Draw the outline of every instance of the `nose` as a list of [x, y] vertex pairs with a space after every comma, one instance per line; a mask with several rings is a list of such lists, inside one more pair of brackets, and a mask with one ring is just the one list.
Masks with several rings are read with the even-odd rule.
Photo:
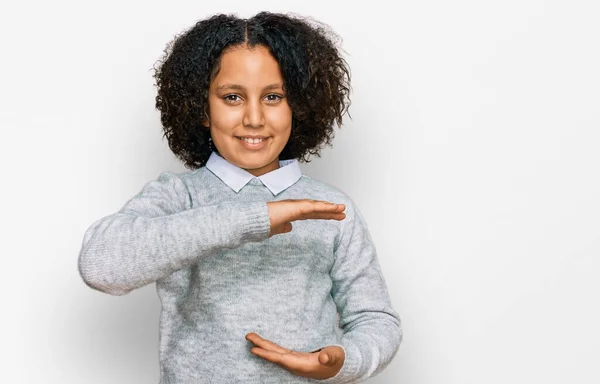
[[257, 101], [251, 101], [246, 104], [245, 112], [243, 119], [243, 125], [247, 127], [255, 128], [259, 128], [264, 126], [265, 122], [261, 103]]

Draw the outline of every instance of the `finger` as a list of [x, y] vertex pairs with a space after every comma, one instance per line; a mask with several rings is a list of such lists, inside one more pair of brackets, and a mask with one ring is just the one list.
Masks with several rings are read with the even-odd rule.
[[276, 364], [285, 369], [295, 374], [302, 374], [308, 372], [315, 369], [316, 367], [311, 368], [307, 361], [301, 358], [295, 353], [289, 353], [283, 354], [273, 351], [269, 351], [256, 347], [251, 349], [251, 353], [252, 353], [266, 360]]
[[316, 212], [311, 215], [315, 217], [313, 218], [325, 219], [329, 218], [334, 219], [342, 219], [346, 217], [346, 214], [342, 212]]
[[258, 356], [268, 361], [272, 362], [276, 364], [281, 365], [282, 358], [282, 354], [277, 352], [263, 349], [261, 348], [255, 347], [250, 350], [253, 354]]
[[343, 213], [345, 210], [345, 205], [343, 204], [333, 204], [329, 205], [324, 203], [317, 205], [314, 206], [312, 210], [305, 212], [308, 213]]
[[345, 209], [345, 205], [321, 200], [312, 200], [313, 208], [313, 210], [318, 211], [342, 211]]
[[275, 343], [265, 339], [253, 332], [246, 335], [246, 339], [254, 344], [259, 347], [265, 350], [270, 351], [281, 353], [290, 353], [291, 350], [282, 347]]
[[331, 363], [331, 359], [329, 355], [325, 352], [321, 352], [318, 356], [319, 363], [323, 365], [330, 365]]
[[318, 357], [319, 363], [326, 366], [332, 366], [336, 364], [337, 360], [337, 356], [334, 354], [327, 351], [321, 351]]
[[337, 204], [329, 201], [323, 200], [312, 200], [310, 201], [324, 203], [328, 205], [335, 205]]
[[292, 224], [288, 222], [289, 223], [284, 223], [280, 225], [272, 227], [270, 233], [269, 232], [269, 237], [279, 234], [287, 233], [292, 231]]
[[309, 200], [305, 200], [303, 204], [299, 208], [300, 215], [309, 214], [313, 212], [343, 212], [345, 208], [345, 204], [338, 204], [332, 203], [325, 201]]
[[319, 219], [343, 220], [346, 216], [346, 213], [336, 213], [315, 212], [307, 214], [297, 220]]

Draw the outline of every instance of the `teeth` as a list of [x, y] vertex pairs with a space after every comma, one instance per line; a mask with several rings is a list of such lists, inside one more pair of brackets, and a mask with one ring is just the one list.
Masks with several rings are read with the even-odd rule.
[[258, 139], [246, 138], [242, 138], [240, 137], [239, 139], [252, 144], [256, 144], [261, 142], [262, 141], [266, 139]]

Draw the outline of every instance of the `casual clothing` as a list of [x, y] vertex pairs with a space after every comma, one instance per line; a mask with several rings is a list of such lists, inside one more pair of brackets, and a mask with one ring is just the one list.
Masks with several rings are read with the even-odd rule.
[[[117, 212], [93, 223], [85, 233], [79, 257], [79, 272], [89, 287], [114, 295], [122, 295], [155, 281], [161, 304], [159, 349], [161, 384], [208, 383], [355, 383], [377, 374], [387, 366], [397, 352], [402, 336], [400, 318], [391, 306], [389, 295], [364, 218], [348, 196], [333, 187], [302, 174], [296, 160], [282, 160], [278, 169], [257, 178], [214, 153], [205, 166], [193, 171], [178, 173], [164, 172], [155, 180], [148, 183]], [[250, 331], [291, 350], [308, 352], [332, 345], [341, 346], [345, 352], [344, 365], [335, 377], [323, 380], [309, 379], [295, 375], [277, 365], [252, 354], [249, 349], [255, 345], [244, 339]], [[286, 199], [306, 199], [325, 200], [346, 205], [345, 220], [300, 220], [292, 222], [293, 231], [269, 237], [270, 219], [266, 202]]]

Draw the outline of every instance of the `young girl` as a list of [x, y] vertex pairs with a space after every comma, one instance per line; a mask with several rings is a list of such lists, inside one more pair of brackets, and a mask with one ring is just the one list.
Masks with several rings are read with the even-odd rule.
[[89, 287], [117, 296], [154, 282], [161, 301], [159, 355], [161, 384], [205, 383], [357, 383], [382, 371], [396, 355], [402, 336], [399, 316], [391, 306], [388, 292], [364, 218], [348, 196], [329, 185], [302, 174], [297, 161], [305, 161], [333, 138], [333, 123], [340, 124], [349, 104], [349, 71], [334, 42], [335, 35], [323, 25], [297, 17], [263, 12], [247, 20], [223, 14], [200, 21], [180, 36], [165, 50], [165, 57], [155, 74], [158, 90], [156, 102], [169, 146], [190, 171], [182, 173], [164, 172], [150, 182], [118, 212], [98, 220], [85, 233], [78, 261], [80, 274]]

